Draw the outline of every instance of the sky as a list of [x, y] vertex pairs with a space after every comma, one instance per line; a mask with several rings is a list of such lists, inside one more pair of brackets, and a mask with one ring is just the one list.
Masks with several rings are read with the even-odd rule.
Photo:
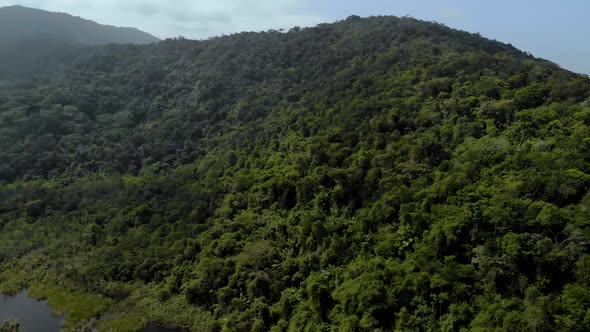
[[243, 31], [258, 31], [299, 26], [303, 27], [340, 20], [352, 15], [366, 16], [379, 15], [411, 16], [420, 19], [440, 22], [450, 27], [479, 33], [486, 37], [509, 43], [536, 56], [550, 60], [569, 70], [590, 75], [590, 0], [495, 0], [491, 1], [477, 0], [0, 0], [0, 6], [18, 4], [25, 6], [55, 11], [65, 12], [104, 24], [136, 27], [161, 38], [182, 36], [193, 39], [197, 39]]

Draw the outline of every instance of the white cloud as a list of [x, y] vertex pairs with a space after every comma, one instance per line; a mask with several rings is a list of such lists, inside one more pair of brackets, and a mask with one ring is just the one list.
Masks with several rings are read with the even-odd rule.
[[0, 5], [9, 5], [16, 4], [54, 11], [65, 12], [104, 24], [135, 27], [163, 38], [182, 35], [188, 38], [204, 38], [217, 35], [243, 31], [258, 31], [272, 29], [289, 28], [295, 26], [311, 26], [326, 21], [323, 17], [306, 13], [308, 0], [157, 0], [0, 0]]
[[466, 14], [465, 13], [463, 10], [459, 9], [447, 8], [449, 9], [443, 9], [439, 11], [438, 12], [438, 16], [445, 18], [457, 18], [462, 17]]

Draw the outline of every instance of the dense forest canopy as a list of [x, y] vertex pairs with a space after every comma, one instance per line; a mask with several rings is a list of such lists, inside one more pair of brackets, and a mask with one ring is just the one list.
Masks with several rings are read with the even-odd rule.
[[437, 24], [408, 18], [354, 16], [340, 22], [284, 32], [241, 33], [202, 41], [171, 39], [153, 45], [111, 45], [87, 48], [71, 53], [68, 67], [54, 67], [50, 80], [3, 87], [0, 96], [0, 288], [11, 289], [40, 283], [88, 297], [97, 311], [68, 316], [67, 327], [80, 327], [96, 313], [108, 310], [113, 313], [102, 326], [123, 331], [150, 321], [202, 331], [468, 331], [584, 331], [590, 329], [590, 127], [590, 78], [570, 72], [504, 44]]

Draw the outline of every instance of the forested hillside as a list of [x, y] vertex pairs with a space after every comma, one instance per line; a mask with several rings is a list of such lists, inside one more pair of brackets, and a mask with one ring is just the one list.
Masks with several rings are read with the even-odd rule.
[[158, 42], [159, 39], [147, 33], [134, 28], [118, 27], [100, 24], [64, 13], [58, 13], [20, 6], [0, 7], [0, 43], [20, 41], [24, 39], [44, 37], [58, 38], [81, 44], [88, 45], [115, 43], [125, 43], [144, 44]]
[[44, 80], [51, 76], [68, 65], [73, 57], [79, 55], [79, 51], [85, 49], [83, 45], [97, 45], [113, 43], [125, 44], [129, 43], [138, 44], [156, 43], [159, 39], [145, 32], [132, 28], [126, 28], [103, 25], [63, 13], [57, 13], [19, 6], [0, 7], [0, 86], [30, 85], [32, 81]]
[[0, 290], [13, 291], [26, 286], [70, 311], [65, 328], [80, 327], [100, 312], [111, 312], [97, 322], [99, 330], [137, 330], [148, 322], [200, 331], [585, 331], [590, 329], [590, 78], [570, 72], [504, 44], [428, 22], [396, 17], [349, 18], [340, 22], [284, 32], [242, 33], [203, 41], [169, 40], [153, 45], [109, 45], [72, 54], [71, 65], [57, 71], [49, 82], [0, 88]]

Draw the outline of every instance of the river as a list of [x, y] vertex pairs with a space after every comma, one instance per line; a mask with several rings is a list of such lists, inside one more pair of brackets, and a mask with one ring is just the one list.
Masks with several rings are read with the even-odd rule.
[[52, 315], [52, 308], [43, 301], [38, 301], [28, 296], [27, 291], [24, 290], [17, 294], [12, 296], [0, 294], [0, 321], [15, 320], [20, 323], [20, 332], [59, 332], [65, 317], [64, 315], [56, 317]]
[[[8, 319], [20, 322], [20, 332], [59, 332], [66, 315], [58, 316], [53, 316], [51, 307], [44, 301], [39, 301], [29, 297], [27, 291], [24, 290], [17, 294], [9, 296], [9, 295], [0, 294], [0, 324]], [[177, 332], [181, 330], [162, 328], [151, 324], [139, 332]]]

